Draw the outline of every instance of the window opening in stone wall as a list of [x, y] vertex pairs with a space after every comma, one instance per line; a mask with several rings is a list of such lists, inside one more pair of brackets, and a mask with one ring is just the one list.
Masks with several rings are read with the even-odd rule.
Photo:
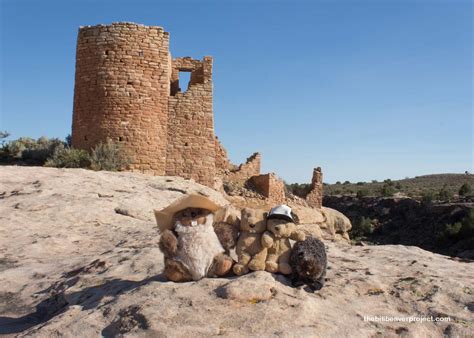
[[186, 92], [188, 89], [191, 76], [191, 71], [179, 71], [179, 83], [180, 91], [182, 92]]
[[123, 137], [119, 137], [119, 141], [123, 141]]
[[87, 136], [84, 136], [84, 140], [87, 141], [88, 140]]

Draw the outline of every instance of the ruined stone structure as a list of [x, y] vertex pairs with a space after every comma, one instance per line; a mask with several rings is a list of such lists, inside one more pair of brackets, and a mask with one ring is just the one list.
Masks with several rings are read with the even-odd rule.
[[253, 176], [249, 179], [257, 191], [262, 195], [274, 203], [277, 204], [285, 203], [286, 199], [284, 182], [277, 177], [275, 173], [267, 173], [269, 174], [257, 175]]
[[237, 167], [238, 166], [233, 166], [230, 170], [225, 172], [226, 178], [227, 180], [237, 182], [242, 182], [246, 181], [250, 177], [260, 174], [260, 165], [261, 157], [260, 153], [254, 153], [248, 158], [245, 163], [241, 164]]
[[[231, 164], [224, 149], [214, 134], [212, 70], [212, 57], [208, 56], [199, 61], [188, 57], [173, 59], [169, 51], [169, 34], [160, 27], [139, 25], [131, 23], [114, 23], [110, 25], [86, 26], [79, 29], [77, 44], [76, 69], [72, 131], [72, 145], [77, 148], [89, 150], [99, 143], [108, 140], [121, 143], [133, 161], [128, 169], [156, 175], [168, 175], [194, 179], [198, 182], [213, 187], [216, 176], [228, 175], [243, 180], [260, 173], [260, 155], [254, 154], [247, 163], [238, 168]], [[191, 72], [189, 84], [179, 84], [179, 72]]]
[[[72, 145], [76, 148], [90, 150], [99, 143], [109, 140], [121, 144], [132, 160], [129, 170], [156, 175], [180, 176], [217, 189], [224, 182], [233, 182], [242, 186], [249, 180], [260, 194], [275, 203], [285, 203], [285, 184], [273, 174], [260, 175], [261, 154], [255, 153], [238, 166], [231, 163], [224, 148], [215, 135], [214, 130], [212, 69], [213, 65], [212, 57], [206, 55], [201, 61], [188, 57], [172, 58], [169, 49], [169, 34], [160, 27], [139, 25], [125, 22], [108, 25], [86, 26], [79, 29], [77, 44], [76, 69], [72, 131]], [[312, 189], [307, 198], [307, 204], [321, 208], [322, 194], [322, 180], [321, 171], [316, 169], [313, 176]], [[189, 84], [179, 82], [180, 72], [190, 72]]]
[[313, 173], [311, 185], [311, 189], [308, 195], [306, 196], [306, 200], [309, 206], [316, 208], [322, 208], [323, 190], [322, 172], [320, 167], [316, 167], [318, 168], [314, 168]]

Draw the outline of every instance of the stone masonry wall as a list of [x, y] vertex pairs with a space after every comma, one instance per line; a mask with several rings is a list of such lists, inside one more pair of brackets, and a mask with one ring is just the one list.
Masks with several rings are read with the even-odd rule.
[[239, 182], [243, 182], [253, 176], [260, 174], [260, 170], [261, 156], [258, 152], [252, 155], [248, 158], [247, 158], [246, 162], [239, 165], [238, 168], [232, 170], [225, 175], [224, 180], [228, 181]]
[[220, 142], [216, 135], [215, 140], [216, 162], [216, 171], [221, 175], [230, 170], [234, 169], [234, 165], [229, 160], [227, 152]]
[[249, 180], [252, 183], [257, 192], [258, 192], [267, 198], [274, 203], [278, 204], [281, 203], [285, 203], [286, 200], [285, 195], [285, 189], [284, 182], [278, 179], [278, 178], [273, 172], [268, 174], [252, 176]]
[[[178, 58], [172, 61], [171, 90], [168, 103], [168, 142], [166, 158], [166, 175], [178, 176], [186, 178], [191, 178], [205, 185], [213, 186], [216, 173], [216, 154], [213, 115], [212, 70], [212, 57], [205, 57], [202, 61], [189, 58]], [[186, 91], [186, 84], [179, 84], [179, 71], [191, 72], [191, 76], [189, 86]]]
[[306, 200], [309, 206], [316, 208], [321, 208], [322, 206], [323, 194], [323, 181], [322, 172], [320, 167], [318, 167], [313, 169], [313, 175], [311, 185], [311, 189], [309, 193], [306, 197]]
[[165, 175], [168, 132], [168, 97], [170, 92], [169, 43], [169, 34], [160, 27], [150, 27], [129, 23], [114, 23], [107, 26], [102, 25], [81, 27], [78, 34], [77, 46], [73, 120], [72, 127], [72, 145], [77, 148], [88, 150], [108, 138], [115, 142], [121, 142], [132, 159], [130, 169], [157, 175]]

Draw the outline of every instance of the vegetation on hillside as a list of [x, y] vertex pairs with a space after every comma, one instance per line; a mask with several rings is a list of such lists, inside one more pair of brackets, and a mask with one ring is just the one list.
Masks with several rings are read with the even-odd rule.
[[117, 171], [125, 169], [130, 163], [130, 159], [120, 144], [108, 140], [104, 143], [100, 143], [89, 152], [71, 147], [71, 139], [69, 134], [64, 141], [56, 138], [41, 137], [37, 139], [26, 137], [22, 137], [15, 140], [7, 141], [3, 140], [10, 135], [6, 132], [0, 132], [0, 164], [25, 165], [34, 165], [65, 168], [83, 168], [97, 170]]
[[[324, 184], [324, 196], [330, 196], [340, 195], [349, 196], [355, 196], [359, 198], [370, 197], [389, 197], [394, 196], [415, 198], [427, 202], [431, 202], [437, 200], [447, 201], [457, 197], [474, 197], [474, 175], [468, 173], [464, 174], [440, 174], [420, 176], [398, 180], [385, 179], [382, 183], [375, 180], [368, 182], [362, 182], [352, 183], [346, 180], [344, 183], [338, 182], [334, 184]], [[294, 183], [286, 185], [287, 189], [293, 194], [304, 198], [310, 190], [310, 184], [304, 184]]]

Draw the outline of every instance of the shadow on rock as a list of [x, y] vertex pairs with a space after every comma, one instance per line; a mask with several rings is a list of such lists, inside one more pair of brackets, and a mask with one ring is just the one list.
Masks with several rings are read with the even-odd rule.
[[118, 335], [127, 333], [131, 331], [136, 328], [145, 329], [145, 330], [149, 328], [149, 323], [145, 316], [139, 312], [141, 307], [134, 305], [127, 308], [120, 310], [117, 317], [112, 323], [102, 330], [102, 335], [107, 338], [108, 337], [115, 337]]
[[[48, 321], [64, 312], [72, 305], [81, 305], [84, 310], [96, 308], [104, 297], [109, 296], [113, 297], [108, 303], [113, 302], [119, 295], [137, 288], [152, 282], [165, 282], [166, 280], [163, 274], [159, 274], [145, 279], [141, 281], [134, 281], [118, 279], [109, 280], [103, 284], [86, 288], [82, 290], [68, 294], [66, 294], [66, 289], [77, 283], [77, 279], [60, 282], [39, 293], [49, 292], [50, 296], [38, 304], [35, 312], [17, 318], [0, 316], [0, 334], [9, 334], [21, 332], [34, 326]], [[129, 316], [124, 317], [136, 318], [133, 315], [138, 313], [132, 309]], [[111, 333], [118, 324], [114, 326], [114, 322], [106, 333]], [[139, 315], [136, 320], [140, 323]]]

